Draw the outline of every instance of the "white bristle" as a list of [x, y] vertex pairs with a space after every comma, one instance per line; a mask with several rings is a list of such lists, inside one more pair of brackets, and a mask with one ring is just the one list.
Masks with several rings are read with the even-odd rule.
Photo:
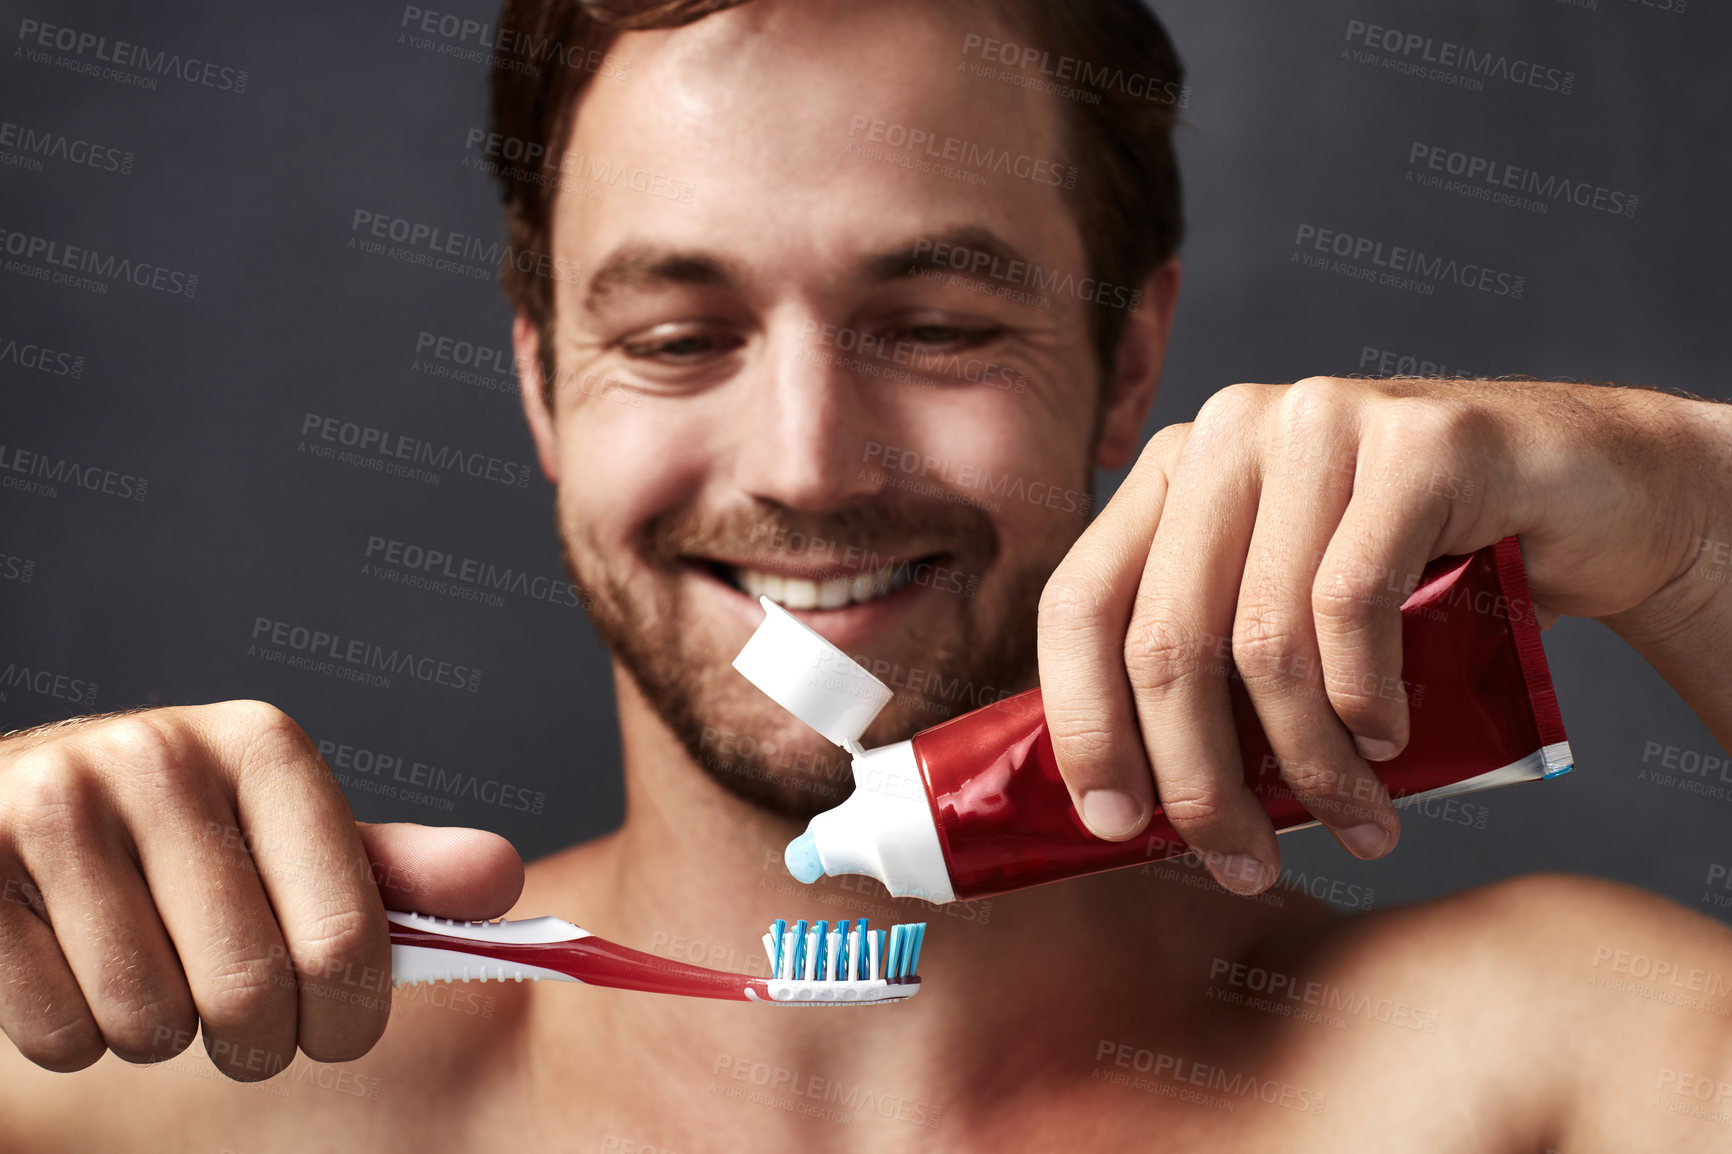
[[833, 931], [828, 934], [826, 953], [825, 980], [834, 982], [837, 974], [838, 954], [840, 950], [843, 935], [839, 932]]

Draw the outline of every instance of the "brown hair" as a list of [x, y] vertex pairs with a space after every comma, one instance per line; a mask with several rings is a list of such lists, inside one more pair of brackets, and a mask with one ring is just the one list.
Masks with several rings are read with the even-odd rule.
[[[980, 0], [1054, 58], [1068, 61], [1068, 77], [1079, 97], [1065, 102], [1066, 145], [1080, 173], [1070, 197], [1087, 254], [1089, 277], [1133, 291], [1178, 248], [1183, 232], [1180, 180], [1170, 135], [1185, 93], [1182, 66], [1162, 25], [1141, 0]], [[551, 277], [537, 273], [551, 265], [552, 210], [558, 185], [545, 176], [558, 168], [580, 94], [595, 75], [608, 73], [607, 48], [625, 31], [678, 27], [750, 0], [505, 0], [492, 76], [492, 128], [502, 137], [540, 146], [542, 173], [514, 166], [498, 170], [507, 212], [509, 251], [517, 256], [502, 265], [502, 285], [513, 307], [527, 315], [540, 336], [544, 400], [552, 405], [554, 296]], [[1091, 330], [1105, 386], [1124, 321], [1124, 309], [1103, 306], [1091, 309]]]

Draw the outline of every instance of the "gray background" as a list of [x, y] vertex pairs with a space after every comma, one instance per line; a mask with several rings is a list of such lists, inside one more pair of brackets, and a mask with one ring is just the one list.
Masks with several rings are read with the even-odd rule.
[[[529, 464], [533, 450], [506, 377], [479, 386], [414, 370], [416, 334], [428, 332], [496, 349], [508, 365], [508, 311], [492, 282], [402, 264], [348, 248], [352, 213], [364, 208], [494, 240], [503, 230], [490, 178], [463, 166], [465, 133], [485, 124], [485, 68], [398, 42], [402, 7], [323, 3], [212, 6], [160, 2], [5, 5], [0, 118], [136, 153], [129, 176], [48, 159], [40, 172], [0, 165], [0, 226], [198, 273], [193, 300], [120, 284], [101, 296], [0, 271], [0, 342], [39, 343], [86, 358], [79, 380], [0, 363], [0, 443], [149, 479], [143, 503], [63, 486], [55, 498], [0, 489], [0, 668], [46, 670], [96, 684], [95, 709], [259, 697], [282, 706], [316, 736], [545, 794], [539, 815], [455, 798], [451, 809], [351, 788], [359, 817], [489, 826], [533, 857], [613, 827], [621, 813], [618, 748], [606, 658], [579, 609], [513, 595], [496, 608], [363, 576], [368, 537], [389, 537], [561, 580], [549, 489], [538, 475], [523, 489], [452, 475], [433, 487], [299, 454], [303, 414], [327, 414]], [[1697, 0], [1684, 13], [1618, 0], [1587, 8], [1544, 0], [1454, 2], [1176, 0], [1158, 5], [1188, 65], [1193, 90], [1180, 139], [1190, 225], [1185, 292], [1165, 386], [1149, 429], [1190, 418], [1208, 394], [1231, 382], [1357, 372], [1365, 347], [1418, 356], [1463, 372], [1647, 383], [1726, 398], [1727, 100], [1732, 18]], [[1476, 828], [1440, 817], [1409, 819], [1401, 849], [1385, 863], [1357, 864], [1317, 830], [1283, 839], [1294, 869], [1373, 890], [1378, 905], [1544, 868], [1622, 879], [1716, 915], [1705, 881], [1732, 826], [1732, 804], [1640, 779], [1651, 744], [1723, 757], [1703, 726], [1649, 668], [1598, 625], [1566, 621], [1545, 636], [1578, 771], [1557, 781], [1477, 796]], [[1427, 298], [1291, 263], [1301, 222], [1483, 262], [1527, 277], [1519, 302], [1445, 285]], [[397, 677], [390, 689], [366, 688], [247, 655], [258, 616], [428, 654], [484, 671], [474, 694]], [[243, 95], [163, 79], [153, 93], [34, 62], [14, 51], [23, 17], [206, 58], [250, 73]], [[1634, 219], [1556, 203], [1543, 216], [1405, 182], [1413, 143], [1428, 142], [1640, 196]], [[1415, 31], [1575, 72], [1569, 96], [1492, 80], [1478, 93], [1342, 58], [1349, 19]], [[90, 710], [58, 694], [0, 685], [0, 730]], [[492, 5], [447, 0], [438, 9], [490, 20]]]

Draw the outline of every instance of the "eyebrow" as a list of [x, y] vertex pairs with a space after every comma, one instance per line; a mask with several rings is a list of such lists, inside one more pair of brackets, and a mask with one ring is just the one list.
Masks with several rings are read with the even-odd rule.
[[632, 244], [617, 250], [602, 263], [590, 280], [584, 297], [583, 308], [590, 312], [600, 311], [610, 299], [626, 292], [671, 286], [729, 287], [740, 279], [732, 264], [723, 258], [707, 252], [669, 249], [649, 244]]
[[[931, 270], [982, 282], [1005, 279], [1009, 268], [1019, 264], [1025, 271], [1035, 268], [1034, 262], [1020, 249], [990, 229], [980, 226], [963, 226], [914, 237], [866, 257], [860, 264], [862, 280], [878, 285], [917, 277]], [[601, 312], [611, 299], [630, 292], [673, 286], [734, 287], [743, 280], [735, 263], [711, 251], [672, 249], [646, 243], [624, 245], [602, 262], [588, 283], [583, 302], [585, 312]]]
[[951, 275], [983, 282], [1007, 279], [1011, 265], [1021, 265], [1024, 273], [1034, 268], [1034, 262], [1020, 249], [990, 229], [979, 226], [962, 226], [931, 234], [923, 234], [900, 245], [868, 258], [863, 264], [868, 281], [883, 283], [919, 276], [930, 271], [941, 271]]

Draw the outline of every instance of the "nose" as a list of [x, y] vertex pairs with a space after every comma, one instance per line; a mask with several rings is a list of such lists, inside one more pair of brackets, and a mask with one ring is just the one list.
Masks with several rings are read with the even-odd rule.
[[805, 511], [827, 511], [881, 490], [881, 472], [866, 468], [866, 448], [883, 436], [883, 390], [873, 388], [874, 378], [853, 371], [834, 340], [826, 341], [826, 328], [809, 318], [789, 318], [772, 326], [766, 334], [760, 363], [750, 368], [740, 407], [730, 417], [736, 424], [736, 480], [742, 490], [754, 498]]

